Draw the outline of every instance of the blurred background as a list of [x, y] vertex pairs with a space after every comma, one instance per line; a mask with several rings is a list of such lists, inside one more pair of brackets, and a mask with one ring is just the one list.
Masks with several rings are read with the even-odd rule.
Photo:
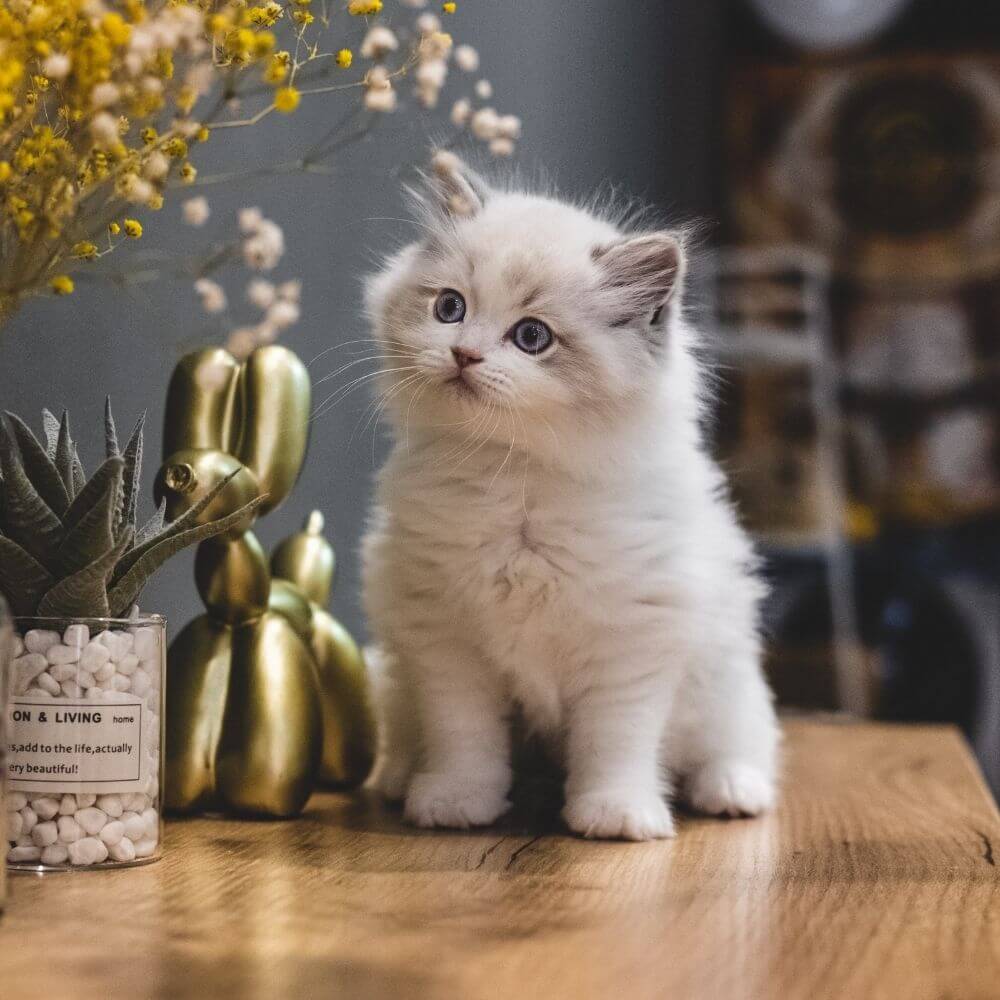
[[[1000, 533], [998, 529], [1000, 301], [1000, 12], [981, 0], [641, 0], [625, 4], [539, 5], [528, 0], [465, 0], [449, 26], [479, 49], [499, 107], [522, 116], [525, 132], [516, 158], [528, 176], [544, 174], [573, 196], [611, 181], [679, 223], [701, 223], [690, 298], [718, 374], [719, 409], [711, 430], [748, 524], [762, 544], [774, 590], [767, 611], [771, 674], [783, 705], [807, 709], [842, 709], [886, 718], [955, 721], [969, 734], [995, 792], [1000, 786]], [[284, 227], [288, 250], [273, 278], [302, 280], [302, 318], [283, 340], [312, 366], [319, 404], [349, 377], [318, 381], [360, 354], [360, 279], [380, 254], [411, 238], [399, 192], [402, 163], [417, 161], [446, 129], [443, 119], [399, 118], [344, 153], [331, 175], [252, 175], [252, 168], [297, 156], [330, 121], [329, 104], [304, 102], [297, 113], [239, 133], [234, 143], [207, 144], [200, 179], [246, 174], [203, 186], [213, 214], [204, 228], [184, 226], [177, 198], [155, 217], [157, 247], [184, 261], [234, 234], [236, 211], [254, 204]], [[71, 300], [36, 301], [18, 315], [0, 340], [0, 404], [36, 421], [41, 407], [69, 408], [87, 465], [97, 459], [104, 394], [111, 393], [121, 426], [148, 411], [146, 483], [158, 462], [165, 384], [178, 357], [195, 346], [226, 341], [223, 325], [203, 312], [188, 280], [159, 263], [143, 282], [83, 281]], [[371, 484], [386, 442], [366, 421], [370, 396], [362, 387], [316, 418], [303, 479], [284, 508], [260, 524], [265, 544], [291, 532], [312, 507], [323, 509], [341, 561], [333, 611], [362, 636], [357, 555]], [[199, 610], [190, 553], [167, 568], [145, 597], [147, 608], [168, 611], [175, 631]]]

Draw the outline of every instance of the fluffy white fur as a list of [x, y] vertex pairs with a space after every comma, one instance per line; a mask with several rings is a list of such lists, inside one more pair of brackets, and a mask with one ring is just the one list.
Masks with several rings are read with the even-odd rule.
[[[668, 799], [677, 789], [697, 810], [720, 815], [756, 815], [774, 803], [778, 728], [760, 664], [758, 605], [763, 593], [751, 545], [737, 524], [719, 471], [704, 450], [699, 423], [702, 377], [678, 303], [683, 264], [681, 245], [670, 232], [629, 233], [617, 222], [550, 198], [490, 190], [451, 155], [442, 155], [421, 204], [425, 238], [399, 252], [368, 285], [370, 312], [382, 355], [381, 385], [397, 441], [379, 479], [377, 501], [364, 547], [365, 598], [382, 665], [382, 738], [372, 784], [392, 799], [405, 798], [405, 817], [421, 827], [490, 824], [507, 809], [511, 780], [508, 717], [516, 702], [530, 724], [559, 744], [567, 768], [565, 822], [584, 836], [645, 840], [674, 834]], [[507, 333], [525, 315], [545, 321], [558, 340], [537, 357], [517, 350]], [[463, 322], [441, 323], [432, 311], [441, 289], [457, 289], [468, 303]], [[458, 377], [453, 347], [482, 357]]]

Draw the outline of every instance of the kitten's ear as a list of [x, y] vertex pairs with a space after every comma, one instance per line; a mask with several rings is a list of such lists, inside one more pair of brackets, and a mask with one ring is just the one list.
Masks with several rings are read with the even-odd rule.
[[470, 217], [476, 215], [482, 208], [489, 195], [488, 185], [455, 154], [445, 150], [440, 150], [434, 154], [431, 163], [433, 171], [431, 181], [434, 195], [443, 211], [449, 216]]
[[643, 320], [650, 324], [657, 324], [664, 308], [679, 292], [684, 272], [684, 257], [681, 244], [676, 236], [668, 232], [655, 232], [624, 238], [612, 244], [595, 248], [591, 255], [602, 272], [602, 285], [617, 298], [616, 308], [620, 308], [622, 324]]

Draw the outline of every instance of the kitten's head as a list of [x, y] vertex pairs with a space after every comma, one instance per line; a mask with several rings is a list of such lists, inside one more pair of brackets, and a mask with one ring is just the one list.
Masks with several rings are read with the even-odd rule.
[[683, 255], [677, 235], [665, 231], [630, 233], [591, 212], [551, 198], [492, 190], [451, 153], [438, 153], [426, 190], [417, 197], [425, 238], [399, 252], [368, 284], [368, 306], [382, 351], [383, 386], [392, 415], [410, 426], [469, 427], [481, 416], [479, 433], [506, 439], [536, 427], [595, 426], [626, 413], [661, 384], [683, 275]]

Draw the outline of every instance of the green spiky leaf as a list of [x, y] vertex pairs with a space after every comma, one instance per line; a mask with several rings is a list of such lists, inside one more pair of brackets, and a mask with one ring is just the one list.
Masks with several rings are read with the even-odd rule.
[[154, 546], [195, 525], [198, 518], [202, 513], [238, 472], [233, 472], [221, 481], [200, 500], [174, 521], [166, 525], [162, 531], [150, 538], [141, 545], [137, 544], [126, 556], [115, 572], [115, 582], [120, 579]]
[[110, 396], [106, 396], [104, 416], [105, 430], [105, 457], [110, 458], [120, 455], [116, 427], [112, 413]]
[[57, 516], [63, 516], [69, 504], [69, 497], [54, 463], [29, 427], [15, 414], [5, 411], [7, 427], [18, 447], [23, 468], [39, 494]]
[[60, 543], [63, 529], [61, 521], [41, 497], [26, 475], [9, 435], [5, 432], [0, 434], [0, 468], [4, 481], [4, 532], [47, 569], [53, 567], [55, 554]]
[[55, 459], [60, 428], [60, 423], [53, 413], [46, 408], [43, 408], [42, 413], [43, 425], [46, 441], [46, 451], [51, 459]]
[[124, 450], [123, 457], [125, 461], [123, 503], [122, 523], [135, 528], [137, 502], [139, 490], [143, 445], [143, 432], [145, 417], [144, 412], [137, 421]]
[[119, 542], [99, 559], [73, 574], [62, 579], [46, 592], [39, 604], [37, 614], [41, 616], [66, 617], [109, 617], [108, 583], [115, 566], [132, 541], [131, 530], [126, 530]]
[[141, 591], [152, 575], [165, 562], [186, 547], [227, 531], [258, 508], [265, 498], [258, 497], [224, 518], [173, 533], [146, 547], [142, 555], [111, 589], [108, 595], [108, 604], [113, 616], [123, 616], [137, 600]]
[[166, 511], [166, 498], [164, 497], [156, 511], [136, 534], [135, 541], [135, 546], [138, 548], [161, 533], [164, 527]]
[[64, 410], [59, 426], [54, 461], [65, 488], [71, 499], [76, 495], [74, 484], [72, 464], [73, 454], [73, 445], [70, 435], [68, 413]]
[[124, 460], [120, 457], [116, 456], [105, 460], [89, 481], [73, 500], [63, 519], [65, 531], [72, 531], [80, 520], [88, 512], [96, 505], [111, 483], [116, 483], [119, 494], [124, 472]]
[[53, 577], [31, 555], [9, 538], [0, 535], [0, 590], [6, 598], [15, 615], [23, 615], [28, 616], [34, 614], [41, 596], [53, 585]]
[[81, 461], [75, 443], [72, 448], [71, 475], [72, 479], [74, 496], [78, 494], [86, 485], [87, 479], [85, 471]]
[[[65, 535], [56, 557], [56, 569], [60, 576], [68, 576], [98, 560], [115, 545], [114, 522], [115, 515], [120, 505], [121, 474], [117, 466], [113, 466], [113, 474], [107, 478], [104, 490], [100, 493], [96, 502], [78, 518]], [[74, 506], [89, 492], [90, 482], [76, 498]], [[96, 475], [90, 483], [96, 482]]]

